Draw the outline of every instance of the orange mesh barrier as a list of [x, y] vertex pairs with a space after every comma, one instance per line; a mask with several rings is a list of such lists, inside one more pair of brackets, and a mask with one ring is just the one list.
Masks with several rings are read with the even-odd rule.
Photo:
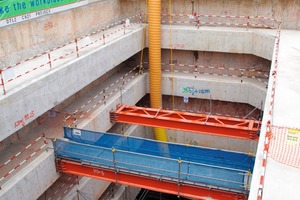
[[300, 129], [290, 128], [286, 127], [282, 127], [272, 126], [271, 129], [272, 136], [271, 137], [269, 151], [269, 155], [275, 160], [279, 162], [293, 167], [300, 168]]

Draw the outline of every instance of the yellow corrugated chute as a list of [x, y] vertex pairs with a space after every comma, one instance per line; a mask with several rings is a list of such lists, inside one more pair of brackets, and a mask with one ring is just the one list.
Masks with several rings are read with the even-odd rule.
[[[162, 108], [161, 80], [161, 0], [148, 0], [148, 30], [149, 52], [149, 59], [150, 67], [149, 71], [150, 81], [150, 106], [153, 108]], [[155, 138], [160, 141], [167, 141], [166, 131], [162, 128], [154, 128]]]

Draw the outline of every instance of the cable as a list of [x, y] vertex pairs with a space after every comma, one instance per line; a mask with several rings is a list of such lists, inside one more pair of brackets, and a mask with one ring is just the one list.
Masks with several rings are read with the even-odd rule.
[[175, 109], [175, 105], [174, 90], [175, 90], [174, 85], [174, 69], [173, 56], [173, 52], [172, 35], [172, 0], [169, 0], [169, 18], [170, 34], [170, 63], [172, 76], [171, 80], [172, 78], [172, 107], [173, 111]]
[[260, 105], [262, 108], [261, 104], [263, 103], [261, 103], [258, 105], [251, 111], [245, 116], [243, 117], [244, 119], [248, 117], [250, 115], [257, 109], [258, 109]]
[[144, 19], [144, 24], [142, 40], [142, 48], [141, 52], [140, 63], [139, 74], [143, 73], [142, 72], [143, 66], [143, 58], [145, 45], [146, 29], [146, 25], [145, 25], [147, 21], [147, 16], [148, 0], [144, 0], [146, 1], [146, 8], [144, 16], [145, 16]]

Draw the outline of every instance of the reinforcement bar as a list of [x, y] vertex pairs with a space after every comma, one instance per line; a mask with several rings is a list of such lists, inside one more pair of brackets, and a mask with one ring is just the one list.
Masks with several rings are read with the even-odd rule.
[[111, 170], [104, 168], [99, 168], [82, 164], [79, 162], [75, 162], [63, 159], [59, 159], [57, 163], [58, 167], [61, 172], [94, 178], [118, 183], [147, 189], [176, 195], [199, 199], [207, 199], [208, 197], [212, 199], [225, 200], [231, 200], [235, 199], [242, 200], [246, 200], [246, 196], [240, 193], [218, 190], [189, 185], [180, 184], [180, 188], [176, 182], [170, 182], [166, 180], [162, 180], [156, 179], [149, 177], [142, 176], [120, 172], [117, 173]]
[[138, 107], [132, 106], [120, 105], [116, 111], [112, 111], [110, 116], [111, 118], [111, 122], [117, 122], [141, 125], [145, 126], [166, 128], [205, 134], [209, 134], [219, 136], [250, 140], [258, 140], [258, 135], [257, 133], [260, 129], [260, 122], [253, 120], [211, 115], [204, 114], [200, 114], [176, 111], [165, 110], [161, 109]]

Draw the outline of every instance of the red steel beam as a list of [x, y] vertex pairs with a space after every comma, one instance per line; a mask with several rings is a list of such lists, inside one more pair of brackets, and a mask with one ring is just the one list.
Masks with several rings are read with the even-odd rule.
[[111, 121], [147, 126], [156, 127], [160, 127], [169, 129], [173, 129], [192, 132], [199, 133], [215, 135], [219, 136], [230, 137], [249, 140], [258, 140], [258, 136], [257, 132], [260, 128], [260, 123], [259, 121], [244, 119], [221, 116], [208, 115], [204, 114], [200, 114], [184, 112], [150, 108], [138, 107], [132, 106], [120, 105], [117, 110], [111, 113]]
[[190, 185], [185, 185], [181, 184], [178, 186], [177, 182], [171, 182], [164, 180], [156, 179], [149, 177], [141, 176], [134, 174], [129, 174], [120, 172], [116, 173], [113, 171], [103, 168], [94, 167], [85, 165], [75, 162], [67, 160], [61, 159], [58, 163], [60, 171], [68, 174], [72, 174], [81, 176], [85, 176], [111, 182], [114, 182], [126, 185], [143, 188], [155, 191], [160, 192], [183, 196], [191, 198], [202, 199], [207, 199], [218, 200], [246, 200], [247, 197], [243, 194], [226, 191], [212, 189]]

